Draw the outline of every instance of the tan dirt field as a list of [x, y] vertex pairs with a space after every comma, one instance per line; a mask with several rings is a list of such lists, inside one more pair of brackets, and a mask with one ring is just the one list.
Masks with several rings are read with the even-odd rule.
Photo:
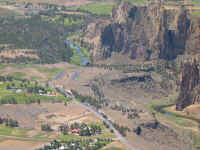
[[[5, 105], [1, 106], [0, 112], [0, 116], [4, 118], [10, 118], [18, 120], [20, 124], [20, 127], [24, 127], [30, 129], [36, 128], [39, 130], [38, 128], [40, 128], [41, 124], [49, 123], [51, 125], [58, 126], [63, 123], [81, 122], [86, 121], [84, 120], [91, 121], [98, 121], [88, 110], [74, 103], [70, 103], [66, 106], [65, 107], [63, 103], [42, 103], [41, 105], [35, 104], [30, 104], [26, 105], [22, 104], [14, 105]], [[49, 118], [48, 117], [48, 116], [54, 116]]]
[[184, 111], [186, 114], [193, 115], [198, 118], [200, 119], [200, 104], [194, 104], [196, 105], [192, 105], [184, 109]]
[[21, 72], [21, 73], [25, 74], [25, 78], [32, 80], [33, 77], [37, 79], [33, 79], [35, 80], [42, 81], [46, 81], [50, 79], [55, 77], [57, 74], [53, 72], [50, 72], [40, 71], [37, 69], [38, 67], [42, 69], [44, 68], [49, 69], [60, 69], [61, 71], [67, 69], [65, 70], [70, 70], [78, 67], [75, 66], [68, 63], [59, 63], [57, 64], [42, 64], [38, 64], [27, 67], [20, 67], [12, 65], [8, 65], [0, 70], [0, 75], [11, 75], [17, 72]]
[[33, 52], [33, 50], [26, 50], [20, 49], [22, 50], [9, 50], [0, 52], [0, 57], [12, 58], [13, 59], [17, 57], [23, 56], [24, 57], [33, 58], [38, 59], [39, 58], [38, 55], [34, 54], [29, 54], [25, 52]]
[[113, 142], [110, 144], [106, 146], [101, 150], [103, 150], [114, 147], [116, 148], [120, 148], [122, 150], [128, 150], [124, 145], [117, 141], [116, 141], [114, 142]]
[[[43, 103], [39, 105], [37, 104], [30, 104], [26, 105], [22, 104], [12, 105], [9, 104], [5, 105], [1, 105], [0, 113], [0, 117], [5, 118], [11, 118], [19, 121], [20, 128], [21, 127], [30, 129], [24, 137], [4, 136], [2, 134], [3, 140], [0, 141], [0, 150], [29, 150], [33, 150], [40, 147], [46, 143], [42, 142], [36, 142], [32, 137], [42, 134], [44, 134], [43, 138], [45, 138], [44, 142], [48, 141], [51, 141], [56, 138], [59, 134], [58, 129], [61, 124], [69, 124], [76, 122], [86, 122], [88, 123], [97, 122], [101, 121], [92, 114], [85, 108], [75, 103], [71, 102], [69, 102], [66, 107], [63, 103]], [[48, 123], [54, 131], [50, 133], [42, 132], [41, 130], [41, 126], [42, 124], [46, 124]], [[24, 139], [29, 139], [29, 141], [24, 141]], [[15, 145], [15, 149], [14, 148], [10, 145]]]
[[9, 140], [7, 140], [0, 143], [0, 149], [3, 150], [35, 150], [35, 149], [40, 147], [46, 143], [33, 142], [25, 141]]

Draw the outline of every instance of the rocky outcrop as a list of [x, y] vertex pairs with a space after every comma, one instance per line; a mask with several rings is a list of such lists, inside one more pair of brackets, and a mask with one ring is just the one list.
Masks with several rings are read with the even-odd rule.
[[186, 42], [186, 46], [185, 48], [186, 50], [186, 54], [196, 54], [200, 52], [200, 19], [192, 19], [191, 21], [191, 25], [190, 25], [188, 33], [189, 33], [189, 35]]
[[[185, 53], [189, 54], [197, 51], [197, 48], [200, 48], [200, 44], [198, 36], [200, 37], [200, 30], [198, 22], [195, 22], [189, 19], [187, 11], [183, 7], [170, 14], [170, 10], [166, 10], [158, 4], [153, 4], [149, 6], [134, 6], [126, 2], [122, 2], [118, 7], [114, 8], [112, 14], [112, 21], [103, 24], [93, 38], [98, 39], [96, 42], [93, 42], [94, 48], [93, 46], [92, 55], [94, 56], [94, 60], [99, 61], [97, 60], [105, 59], [111, 56], [113, 52], [119, 52], [122, 54], [130, 56], [130, 58], [140, 60], [147, 61], [145, 60], [162, 59], [171, 60], [176, 58], [179, 55], [185, 54]], [[88, 29], [88, 34], [91, 34], [91, 30]], [[98, 26], [100, 26], [98, 21]]]
[[200, 103], [200, 81], [199, 70], [198, 65], [196, 61], [192, 62], [194, 63], [190, 63], [188, 62], [184, 64], [182, 72], [182, 77], [181, 82], [180, 93], [176, 103], [176, 108], [177, 110], [181, 110], [188, 106], [192, 104]]

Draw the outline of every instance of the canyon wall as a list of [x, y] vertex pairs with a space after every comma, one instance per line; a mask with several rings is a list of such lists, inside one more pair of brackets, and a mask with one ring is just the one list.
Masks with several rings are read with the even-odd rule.
[[128, 55], [132, 59], [147, 61], [157, 59], [173, 60], [179, 55], [196, 53], [200, 48], [200, 25], [198, 21], [194, 21], [188, 17], [188, 12], [183, 8], [174, 11], [166, 10], [158, 4], [153, 4], [149, 6], [134, 6], [125, 2], [123, 2], [113, 9], [112, 15], [110, 21], [98, 21], [94, 23], [88, 27], [88, 32], [85, 36], [93, 46], [91, 53], [95, 61], [102, 60], [109, 58], [112, 54], [112, 52], [118, 52], [124, 55]]

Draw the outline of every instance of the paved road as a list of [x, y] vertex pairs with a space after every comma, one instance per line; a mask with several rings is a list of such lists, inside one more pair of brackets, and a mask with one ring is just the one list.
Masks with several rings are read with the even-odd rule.
[[54, 79], [54, 80], [58, 80], [62, 78], [65, 74], [65, 72], [61, 72], [57, 75], [56, 76]]
[[[108, 119], [104, 118], [102, 114], [100, 113], [102, 112], [100, 112], [90, 105], [88, 104], [81, 103], [77, 101], [76, 100], [73, 96], [73, 101], [77, 104], [82, 106], [83, 107], [87, 108], [88, 110], [94, 114], [103, 121], [109, 125], [110, 129], [112, 129], [118, 140], [128, 148], [131, 150], [139, 150], [135, 148], [133, 148], [133, 146], [129, 144], [125, 138], [115, 129], [112, 123], [112, 121], [111, 123]], [[64, 88], [59, 87], [58, 89], [67, 96], [68, 95]]]
[[73, 71], [72, 74], [71, 80], [77, 80], [80, 74], [81, 73], [77, 71]]

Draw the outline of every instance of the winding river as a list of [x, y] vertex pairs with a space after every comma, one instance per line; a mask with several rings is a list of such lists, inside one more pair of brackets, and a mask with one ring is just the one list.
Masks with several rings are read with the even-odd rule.
[[[83, 55], [83, 51], [77, 46], [72, 42], [68, 40], [66, 40], [65, 43], [71, 47], [73, 47], [76, 51], [76, 55], [75, 56]], [[84, 56], [80, 56], [81, 61], [81, 65], [85, 66], [86, 65], [90, 62], [89, 61], [88, 57]]]
[[175, 104], [171, 104], [167, 105], [159, 106], [154, 106], [153, 109], [158, 112], [165, 115], [170, 116], [177, 117], [185, 119], [187, 119], [197, 122], [199, 125], [200, 123], [200, 119], [195, 118], [190, 116], [187, 116], [179, 114], [172, 113], [168, 111], [165, 110], [165, 108], [173, 106]]

